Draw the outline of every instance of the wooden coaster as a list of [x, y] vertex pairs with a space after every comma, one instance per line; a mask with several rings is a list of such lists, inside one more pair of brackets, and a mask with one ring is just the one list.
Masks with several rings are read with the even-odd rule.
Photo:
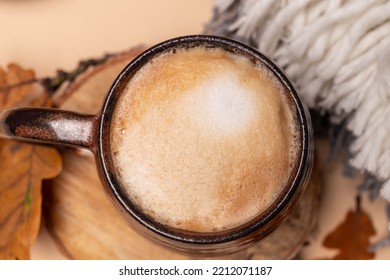
[[[189, 259], [189, 256], [183, 256], [154, 244], [131, 229], [122, 216], [118, 213], [105, 194], [96, 169], [93, 153], [72, 149], [65, 149], [61, 151], [63, 158], [63, 169], [60, 176], [48, 182], [44, 189], [44, 216], [47, 227], [52, 236], [68, 257], [74, 259]], [[320, 178], [319, 168], [315, 166], [311, 180], [307, 189], [295, 210], [277, 230], [256, 245], [244, 251], [231, 255], [218, 257], [218, 259], [287, 259], [294, 258], [308, 238], [316, 223], [319, 204]], [[86, 113], [97, 113], [110, 86], [122, 68], [139, 53], [142, 49], [135, 49], [111, 59], [103, 64], [90, 69], [81, 75], [74, 81], [62, 87], [55, 95], [54, 99], [58, 107], [74, 111]]]

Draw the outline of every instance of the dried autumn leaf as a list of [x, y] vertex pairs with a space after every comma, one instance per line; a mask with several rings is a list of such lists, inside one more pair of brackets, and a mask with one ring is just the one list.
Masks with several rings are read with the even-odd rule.
[[0, 212], [0, 257], [8, 259], [24, 259], [29, 258], [29, 248], [35, 239], [39, 229], [41, 209], [41, 191], [42, 179], [54, 177], [59, 173], [61, 166], [61, 161], [60, 157], [55, 149], [47, 147], [38, 146], [10, 141], [2, 141], [0, 151], [1, 157], [9, 160], [0, 162], [1, 177], [0, 180], [0, 205], [2, 205]]
[[[23, 84], [23, 83], [34, 80], [35, 76], [34, 72], [31, 70], [25, 70], [16, 64], [9, 64], [8, 67], [7, 72], [0, 68], [0, 109], [10, 107], [27, 105], [29, 100], [28, 95], [33, 92], [33, 83]], [[19, 85], [21, 86], [14, 86]]]
[[[34, 242], [37, 236], [40, 224], [42, 199], [41, 192], [42, 180], [56, 176], [61, 171], [61, 159], [57, 150], [53, 148], [0, 139], [0, 146], [0, 259], [30, 259], [30, 247]], [[42, 91], [38, 93], [33, 83], [28, 82], [34, 80], [34, 72], [30, 70], [24, 70], [16, 64], [10, 64], [6, 72], [0, 68], [0, 110], [8, 107], [24, 105], [43, 106], [50, 104], [48, 96]]]
[[339, 250], [339, 253], [333, 259], [346, 260], [362, 260], [373, 259], [376, 255], [368, 250], [370, 244], [369, 241], [370, 236], [375, 235], [375, 231], [369, 215], [361, 209], [359, 201], [358, 201], [357, 209], [354, 211], [351, 210], [347, 213], [345, 221], [341, 223], [338, 227], [325, 238], [323, 245], [328, 248], [334, 248]]

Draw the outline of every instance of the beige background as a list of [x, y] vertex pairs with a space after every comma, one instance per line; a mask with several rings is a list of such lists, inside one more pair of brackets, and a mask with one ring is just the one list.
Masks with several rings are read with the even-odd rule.
[[202, 32], [204, 25], [209, 19], [211, 15], [213, 0], [190, 1], [176, 0], [112, 0], [108, 1], [94, 0], [0, 0], [0, 65], [4, 66], [11, 61], [15, 61], [26, 67], [31, 67], [35, 69], [38, 75], [52, 75], [57, 68], [68, 70], [73, 68], [81, 58], [100, 56], [104, 53], [121, 51], [141, 43], [151, 44], [177, 36]]
[[[139, 44], [152, 44], [172, 37], [189, 34], [200, 33], [211, 16], [213, 0], [190, 1], [176, 0], [112, 0], [108, 1], [90, 0], [0, 0], [0, 66], [4, 67], [11, 62], [16, 62], [22, 66], [34, 68], [38, 76], [54, 75], [56, 69], [72, 70], [79, 60], [91, 57], [100, 57], [103, 53], [123, 51]], [[355, 185], [359, 183], [359, 179], [350, 180], [343, 177], [340, 163], [327, 165], [325, 171], [323, 201], [320, 213], [318, 227], [314, 234], [311, 246], [305, 249], [302, 256], [306, 258], [331, 258], [336, 252], [322, 247], [320, 240], [331, 230], [344, 220], [346, 210], [354, 208]], [[59, 259], [64, 258], [43, 227], [36, 243], [31, 250], [34, 259]], [[369, 210], [372, 215], [377, 233], [370, 241], [374, 242], [386, 236], [386, 218], [384, 214], [384, 203], [381, 199], [372, 204], [365, 196], [362, 207]], [[390, 247], [379, 251], [376, 258], [390, 259]], [[321, 148], [320, 154], [323, 161], [326, 156], [326, 148]]]

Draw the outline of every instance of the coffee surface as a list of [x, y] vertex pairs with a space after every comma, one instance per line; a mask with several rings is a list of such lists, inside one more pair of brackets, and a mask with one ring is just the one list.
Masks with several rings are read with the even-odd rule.
[[174, 227], [193, 231], [206, 232], [218, 231], [238, 226], [254, 218], [271, 205], [291, 178], [300, 154], [298, 126], [294, 117], [295, 111], [291, 109], [283, 86], [267, 69], [255, 65], [246, 59], [222, 50], [197, 47], [164, 53], [145, 65], [130, 81], [119, 100], [112, 118], [110, 138], [114, 164], [121, 183], [133, 201], [146, 213], [161, 223]]

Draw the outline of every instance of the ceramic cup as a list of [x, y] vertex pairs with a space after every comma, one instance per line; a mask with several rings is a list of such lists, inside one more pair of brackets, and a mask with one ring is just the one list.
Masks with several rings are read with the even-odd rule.
[[[266, 57], [255, 50], [239, 42], [217, 36], [193, 35], [169, 40], [152, 47], [141, 54], [126, 66], [116, 79], [109, 91], [102, 107], [101, 113], [97, 115], [89, 115], [49, 108], [12, 108], [1, 112], [0, 121], [0, 136], [17, 140], [33, 142], [44, 144], [67, 145], [90, 149], [95, 155], [98, 169], [106, 192], [113, 203], [134, 229], [159, 244], [185, 253], [208, 254], [224, 254], [234, 252], [244, 248], [260, 240], [277, 228], [290, 212], [304, 190], [309, 178], [313, 161], [313, 138], [310, 118], [308, 112], [292, 85], [279, 68]], [[262, 63], [287, 90], [288, 98], [295, 109], [295, 117], [299, 125], [300, 149], [297, 166], [289, 183], [275, 200], [272, 205], [249, 221], [230, 229], [211, 232], [199, 232], [181, 229], [161, 223], [142, 211], [132, 200], [122, 186], [114, 167], [113, 158], [110, 147], [111, 118], [118, 101], [130, 79], [149, 61], [161, 53], [171, 49], [190, 48], [196, 46], [204, 46], [208, 48], [219, 48], [235, 54], [244, 56], [255, 63]]]

